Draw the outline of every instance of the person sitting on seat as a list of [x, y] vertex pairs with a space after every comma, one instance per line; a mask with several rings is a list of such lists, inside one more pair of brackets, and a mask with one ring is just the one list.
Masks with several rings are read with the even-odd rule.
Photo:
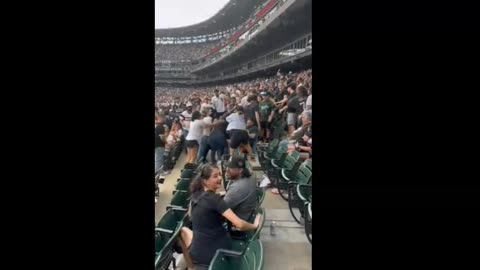
[[207, 269], [217, 250], [220, 249], [231, 249], [231, 239], [227, 231], [223, 225], [223, 217], [230, 221], [236, 227], [240, 230], [256, 230], [259, 226], [261, 215], [256, 216], [254, 224], [248, 223], [240, 218], [230, 209], [225, 201], [216, 192], [222, 185], [219, 167], [207, 164], [202, 168], [198, 177], [193, 180], [190, 187], [191, 197], [190, 206], [188, 212], [192, 225], [193, 231], [186, 227], [181, 228], [179, 243], [183, 251], [185, 260], [189, 269]]
[[247, 220], [251, 216], [257, 205], [257, 190], [256, 183], [250, 172], [246, 167], [246, 159], [239, 157], [233, 157], [231, 161], [227, 165], [227, 176], [230, 181], [224, 199], [228, 206], [240, 219]]

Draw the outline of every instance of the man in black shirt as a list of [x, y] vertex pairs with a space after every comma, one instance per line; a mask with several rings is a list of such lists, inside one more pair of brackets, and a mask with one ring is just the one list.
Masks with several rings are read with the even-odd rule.
[[292, 81], [288, 86], [288, 91], [289, 93], [287, 105], [279, 112], [281, 113], [285, 110], [287, 110], [287, 117], [288, 133], [289, 137], [295, 130], [297, 120], [298, 116], [297, 111], [299, 109], [300, 105], [298, 101], [298, 98], [296, 94], [296, 84]]
[[164, 116], [156, 113], [155, 118], [155, 173], [157, 173], [161, 168], [163, 164], [163, 157], [165, 149], [165, 143], [166, 137], [164, 125]]
[[259, 131], [261, 130], [260, 122], [259, 107], [257, 96], [258, 95], [249, 95], [248, 99], [246, 100], [250, 103], [247, 104], [244, 109], [245, 121], [246, 123], [251, 118], [254, 122], [255, 120], [254, 125], [257, 126]]

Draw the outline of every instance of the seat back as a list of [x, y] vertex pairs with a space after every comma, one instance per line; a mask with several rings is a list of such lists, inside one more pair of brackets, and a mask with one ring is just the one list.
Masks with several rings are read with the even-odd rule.
[[190, 179], [183, 178], [176, 184], [175, 189], [177, 191], [188, 191], [191, 181]]
[[173, 258], [173, 250], [178, 236], [183, 225], [183, 221], [180, 221], [175, 224], [175, 228], [171, 230], [156, 227], [155, 232], [155, 269], [167, 269], [171, 262]]
[[186, 209], [189, 203], [189, 199], [190, 195], [187, 191], [177, 191], [173, 196], [170, 203], [170, 206], [176, 208], [181, 208]]
[[257, 209], [261, 206], [265, 198], [266, 194], [265, 190], [262, 188], [257, 188], [257, 194], [258, 202]]
[[194, 163], [186, 163], [184, 166], [183, 170], [187, 170], [188, 169], [194, 171], [197, 169], [198, 165]]
[[273, 139], [269, 144], [267, 149], [267, 153], [272, 153], [277, 146], [278, 146], [279, 142], [279, 140], [277, 139]]
[[305, 202], [309, 202], [311, 201], [312, 193], [312, 186], [307, 184], [299, 184], [297, 187], [297, 193], [300, 199]]
[[250, 215], [247, 221], [251, 223], [253, 223], [256, 215], [258, 212], [263, 202], [266, 195], [266, 193], [264, 189], [262, 188], [257, 188], [257, 204], [255, 209]]
[[241, 264], [240, 269], [245, 270], [259, 270], [263, 269], [264, 263], [264, 253], [262, 244], [259, 239], [254, 241], [250, 242], [245, 253]]
[[278, 147], [276, 151], [272, 154], [272, 158], [277, 160], [282, 158], [282, 156], [286, 153], [288, 149], [288, 145], [286, 144], [282, 144], [282, 145]]
[[300, 157], [300, 153], [297, 151], [293, 151], [287, 155], [281, 167], [287, 170], [292, 170], [298, 161]]
[[254, 221], [257, 214], [261, 214], [262, 216], [259, 225], [256, 230], [252, 231], [248, 231], [246, 232], [247, 236], [247, 243], [252, 241], [258, 238], [264, 226], [266, 218], [265, 212], [264, 208], [262, 208], [260, 207], [252, 217], [252, 222]]
[[156, 226], [156, 228], [161, 228], [167, 230], [173, 231], [177, 228], [177, 223], [184, 220], [186, 214], [187, 214], [186, 210], [172, 208], [167, 211], [162, 217]]
[[305, 164], [307, 168], [310, 168], [308, 169], [312, 170], [312, 165], [313, 167], [312, 160], [313, 159], [308, 159], [304, 161]]
[[312, 175], [312, 171], [308, 168], [306, 164], [302, 163], [299, 167], [297, 172], [296, 173], [294, 178], [294, 182], [301, 184], [307, 184], [310, 182]]

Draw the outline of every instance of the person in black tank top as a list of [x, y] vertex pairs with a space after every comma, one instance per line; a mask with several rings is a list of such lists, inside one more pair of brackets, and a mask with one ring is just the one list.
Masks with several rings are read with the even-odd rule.
[[193, 231], [186, 227], [182, 227], [180, 235], [180, 245], [182, 248], [185, 259], [189, 268], [193, 268], [197, 266], [205, 267], [209, 265], [215, 254], [218, 249], [231, 249], [231, 239], [224, 225], [223, 217], [227, 219], [236, 227], [241, 230], [255, 230], [260, 222], [261, 215], [256, 216], [254, 224], [249, 223], [241, 219], [233, 213], [222, 198], [216, 191], [221, 187], [222, 183], [220, 170], [214, 165], [205, 165], [197, 178], [193, 180], [190, 189], [192, 196], [188, 212], [192, 223]]

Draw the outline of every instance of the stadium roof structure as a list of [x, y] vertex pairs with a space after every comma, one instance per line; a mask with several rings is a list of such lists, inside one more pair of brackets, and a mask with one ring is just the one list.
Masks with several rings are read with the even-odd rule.
[[239, 25], [244, 22], [253, 11], [256, 5], [260, 4], [258, 0], [230, 0], [223, 8], [210, 18], [197, 24], [183, 27], [163, 29], [155, 29], [155, 37], [182, 37], [212, 34], [230, 29]]

